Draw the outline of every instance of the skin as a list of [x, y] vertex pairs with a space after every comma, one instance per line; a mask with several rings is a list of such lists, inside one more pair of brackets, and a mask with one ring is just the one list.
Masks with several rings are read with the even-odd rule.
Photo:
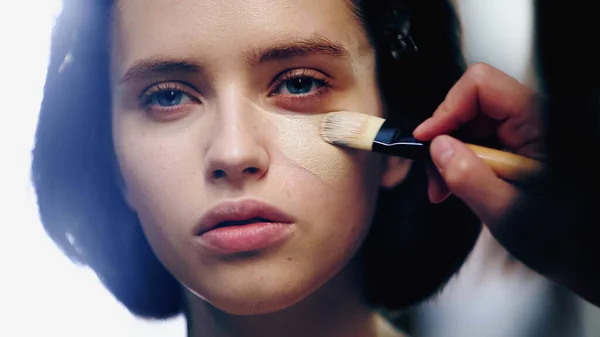
[[[540, 111], [541, 99], [539, 94], [506, 74], [486, 64], [480, 63], [472, 66], [454, 86], [431, 118], [422, 123], [414, 132], [415, 137], [424, 141], [431, 140], [431, 155], [435, 165], [430, 171], [429, 197], [432, 202], [441, 202], [451, 193], [462, 199], [478, 216], [498, 242], [516, 258], [540, 274], [569, 289], [594, 305], [600, 305], [600, 296], [597, 291], [598, 277], [595, 249], [597, 240], [593, 232], [577, 232], [565, 228], [574, 225], [568, 221], [534, 223], [538, 219], [507, 221], [507, 215], [515, 212], [515, 205], [526, 200], [533, 201], [528, 186], [515, 186], [495, 176], [491, 169], [462, 142], [445, 134], [458, 129], [471, 130], [473, 135], [484, 136], [496, 135], [498, 139], [506, 148], [520, 154], [538, 159], [546, 156], [545, 139], [546, 130], [542, 121]], [[548, 220], [575, 217], [568, 205], [534, 205], [542, 212], [549, 212]], [[558, 250], [560, 252], [551, 258], [540, 258]], [[559, 240], [554, 239], [554, 233], [562, 233]], [[520, 217], [527, 216], [526, 212], [516, 214]], [[558, 200], [566, 196], [557, 195]], [[535, 235], [535, 240], [531, 240], [531, 235]], [[544, 230], [553, 234], [547, 235]]]
[[[479, 63], [470, 67], [450, 91], [445, 99], [431, 117], [414, 130], [414, 136], [422, 140], [432, 141], [431, 153], [438, 172], [432, 171], [429, 189], [431, 202], [441, 202], [452, 192], [460, 196], [484, 222], [498, 222], [507, 211], [518, 192], [516, 187], [495, 176], [490, 168], [471, 151], [462, 143], [446, 134], [461, 128], [471, 132], [474, 136], [483, 138], [496, 135], [501, 143], [507, 148], [521, 155], [537, 158], [543, 157], [543, 130], [538, 108], [540, 99], [536, 92], [504, 73], [486, 64]], [[478, 179], [473, 179], [475, 172]]]
[[[162, 263], [183, 284], [190, 312], [192, 336], [279, 336], [284, 328], [287, 336], [383, 336], [372, 310], [365, 305], [355, 276], [361, 269], [352, 260], [370, 227], [380, 186], [393, 187], [405, 178], [410, 163], [398, 159], [386, 160], [374, 154], [337, 149], [319, 139], [317, 117], [329, 111], [348, 110], [383, 116], [376, 80], [374, 53], [360, 24], [343, 0], [213, 1], [191, 0], [169, 1], [126, 0], [117, 2], [112, 56], [113, 132], [116, 155], [124, 181], [123, 191], [131, 208], [137, 213], [149, 243]], [[279, 247], [250, 254], [227, 256], [213, 254], [198, 244], [192, 229], [210, 208], [219, 202], [249, 198], [265, 201], [293, 216], [292, 235]], [[300, 76], [309, 81], [310, 92], [298, 95], [289, 90], [287, 79]], [[162, 106], [169, 91], [183, 92], [172, 106]], [[288, 53], [298, 47], [310, 46], [313, 50]], [[162, 66], [157, 72], [157, 59]]]

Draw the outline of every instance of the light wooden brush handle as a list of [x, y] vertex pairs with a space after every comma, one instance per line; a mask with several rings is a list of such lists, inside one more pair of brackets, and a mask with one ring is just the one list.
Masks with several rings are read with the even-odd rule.
[[468, 147], [475, 152], [477, 156], [484, 160], [499, 177], [508, 180], [516, 182], [522, 182], [541, 172], [545, 166], [541, 162], [516, 154], [504, 151], [493, 149], [471, 144], [467, 144]]

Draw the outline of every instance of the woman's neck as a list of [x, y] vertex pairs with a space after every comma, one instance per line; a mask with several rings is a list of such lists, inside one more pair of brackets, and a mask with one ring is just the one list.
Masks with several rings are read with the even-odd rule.
[[355, 337], [376, 337], [379, 333], [381, 323], [377, 316], [366, 304], [363, 299], [352, 270], [348, 267], [319, 289], [300, 302], [288, 308], [273, 313], [250, 316], [238, 316], [225, 313], [215, 308], [201, 299], [190, 293], [186, 293], [188, 312], [189, 337], [251, 337], [259, 336], [263, 337], [280, 336], [284, 335], [288, 337], [302, 336]]

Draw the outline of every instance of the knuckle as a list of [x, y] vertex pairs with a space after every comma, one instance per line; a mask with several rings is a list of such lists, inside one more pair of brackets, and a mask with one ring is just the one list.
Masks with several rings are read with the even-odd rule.
[[482, 62], [478, 62], [468, 67], [468, 68], [465, 74], [473, 80], [474, 82], [479, 83], [487, 79], [491, 76], [497, 73], [497, 70], [490, 65]]
[[469, 160], [465, 158], [458, 158], [452, 161], [451, 164], [446, 170], [446, 175], [445, 179], [448, 186], [452, 189], [459, 187], [465, 184], [470, 179], [474, 167], [473, 163]]

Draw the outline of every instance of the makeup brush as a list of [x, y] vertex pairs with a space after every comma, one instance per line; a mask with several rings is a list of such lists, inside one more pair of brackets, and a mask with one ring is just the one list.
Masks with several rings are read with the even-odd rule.
[[[379, 117], [353, 112], [340, 111], [330, 113], [324, 117], [321, 126], [321, 137], [327, 142], [334, 145], [368, 151], [415, 160], [431, 160], [428, 142], [422, 142], [412, 137], [403, 136], [399, 127], [391, 122]], [[471, 144], [466, 144], [476, 155], [484, 160], [498, 177], [515, 182], [522, 182], [543, 170], [543, 164], [535, 160], [516, 154], [499, 150]]]

